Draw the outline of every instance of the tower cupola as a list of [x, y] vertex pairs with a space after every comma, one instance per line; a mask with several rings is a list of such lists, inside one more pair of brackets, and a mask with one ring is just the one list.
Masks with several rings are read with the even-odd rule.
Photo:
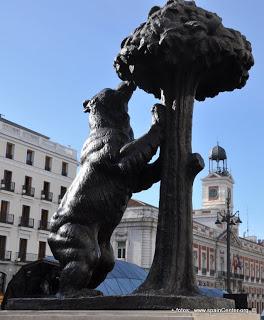
[[221, 175], [228, 175], [229, 173], [227, 167], [227, 158], [225, 149], [223, 148], [217, 143], [217, 145], [212, 148], [209, 153], [209, 173], [213, 173], [214, 172]]

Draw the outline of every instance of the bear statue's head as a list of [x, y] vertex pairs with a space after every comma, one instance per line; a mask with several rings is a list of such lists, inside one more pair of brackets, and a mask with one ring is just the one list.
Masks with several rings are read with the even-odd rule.
[[104, 89], [97, 94], [90, 100], [85, 100], [83, 104], [84, 112], [89, 112], [89, 125], [91, 129], [106, 128], [119, 129], [121, 130], [130, 128], [130, 124], [128, 112], [128, 102], [137, 86], [129, 82], [122, 82], [116, 90], [108, 88]]

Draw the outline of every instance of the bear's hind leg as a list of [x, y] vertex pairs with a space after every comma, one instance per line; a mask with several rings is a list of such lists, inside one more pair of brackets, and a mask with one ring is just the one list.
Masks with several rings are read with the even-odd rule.
[[89, 288], [95, 288], [101, 284], [105, 279], [108, 273], [114, 268], [115, 260], [113, 249], [110, 240], [112, 233], [112, 228], [109, 233], [106, 228], [101, 228], [99, 232], [98, 241], [101, 253], [100, 258], [94, 271], [89, 284]]
[[90, 226], [87, 226], [76, 224], [67, 223], [61, 227], [56, 234], [51, 234], [49, 240], [50, 245], [55, 258], [59, 260], [62, 267], [60, 279], [60, 283], [59, 296], [78, 296], [78, 292], [81, 293], [83, 289], [88, 288], [90, 280], [98, 262], [101, 254], [97, 239], [98, 231], [98, 227], [94, 225]]

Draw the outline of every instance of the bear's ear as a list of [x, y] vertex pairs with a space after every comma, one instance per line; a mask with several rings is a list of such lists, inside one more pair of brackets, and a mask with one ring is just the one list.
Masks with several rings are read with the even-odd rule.
[[85, 100], [83, 103], [83, 112], [85, 113], [90, 112], [90, 107], [89, 106], [90, 100]]

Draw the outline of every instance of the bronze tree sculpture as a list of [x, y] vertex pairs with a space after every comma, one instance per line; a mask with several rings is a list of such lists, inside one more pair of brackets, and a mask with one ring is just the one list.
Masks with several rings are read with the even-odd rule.
[[60, 278], [60, 296], [98, 295], [99, 293], [88, 289], [94, 289], [104, 280], [108, 272], [112, 270], [115, 261], [110, 240], [113, 231], [122, 217], [132, 193], [149, 188], [153, 183], [160, 180], [160, 169], [159, 160], [151, 164], [148, 163], [159, 147], [162, 134], [162, 122], [164, 106], [157, 103], [152, 109], [153, 119], [151, 128], [145, 135], [135, 141], [128, 113], [128, 102], [136, 87], [130, 83], [124, 82], [116, 90], [104, 89], [90, 100], [84, 102], [85, 112], [89, 112], [90, 135], [83, 147], [81, 158], [81, 167], [75, 179], [64, 196], [58, 209], [51, 219], [51, 230], [48, 241], [55, 258], [59, 260], [62, 270]]
[[161, 179], [159, 217], [154, 260], [146, 281], [138, 289], [138, 293], [194, 295], [197, 291], [193, 270], [192, 251], [192, 186], [194, 178], [204, 165], [200, 155], [192, 153], [191, 141], [192, 137], [192, 119], [194, 99], [201, 101], [208, 97], [214, 97], [220, 92], [233, 90], [244, 86], [248, 78], [248, 71], [253, 64], [250, 44], [240, 32], [224, 27], [220, 17], [196, 6], [194, 1], [170, 0], [163, 8], [155, 7], [151, 9], [147, 21], [139, 26], [132, 35], [123, 40], [120, 52], [115, 61], [115, 67], [120, 79], [132, 81], [142, 89], [160, 99], [166, 106], [165, 140], [161, 147], [162, 172]]

